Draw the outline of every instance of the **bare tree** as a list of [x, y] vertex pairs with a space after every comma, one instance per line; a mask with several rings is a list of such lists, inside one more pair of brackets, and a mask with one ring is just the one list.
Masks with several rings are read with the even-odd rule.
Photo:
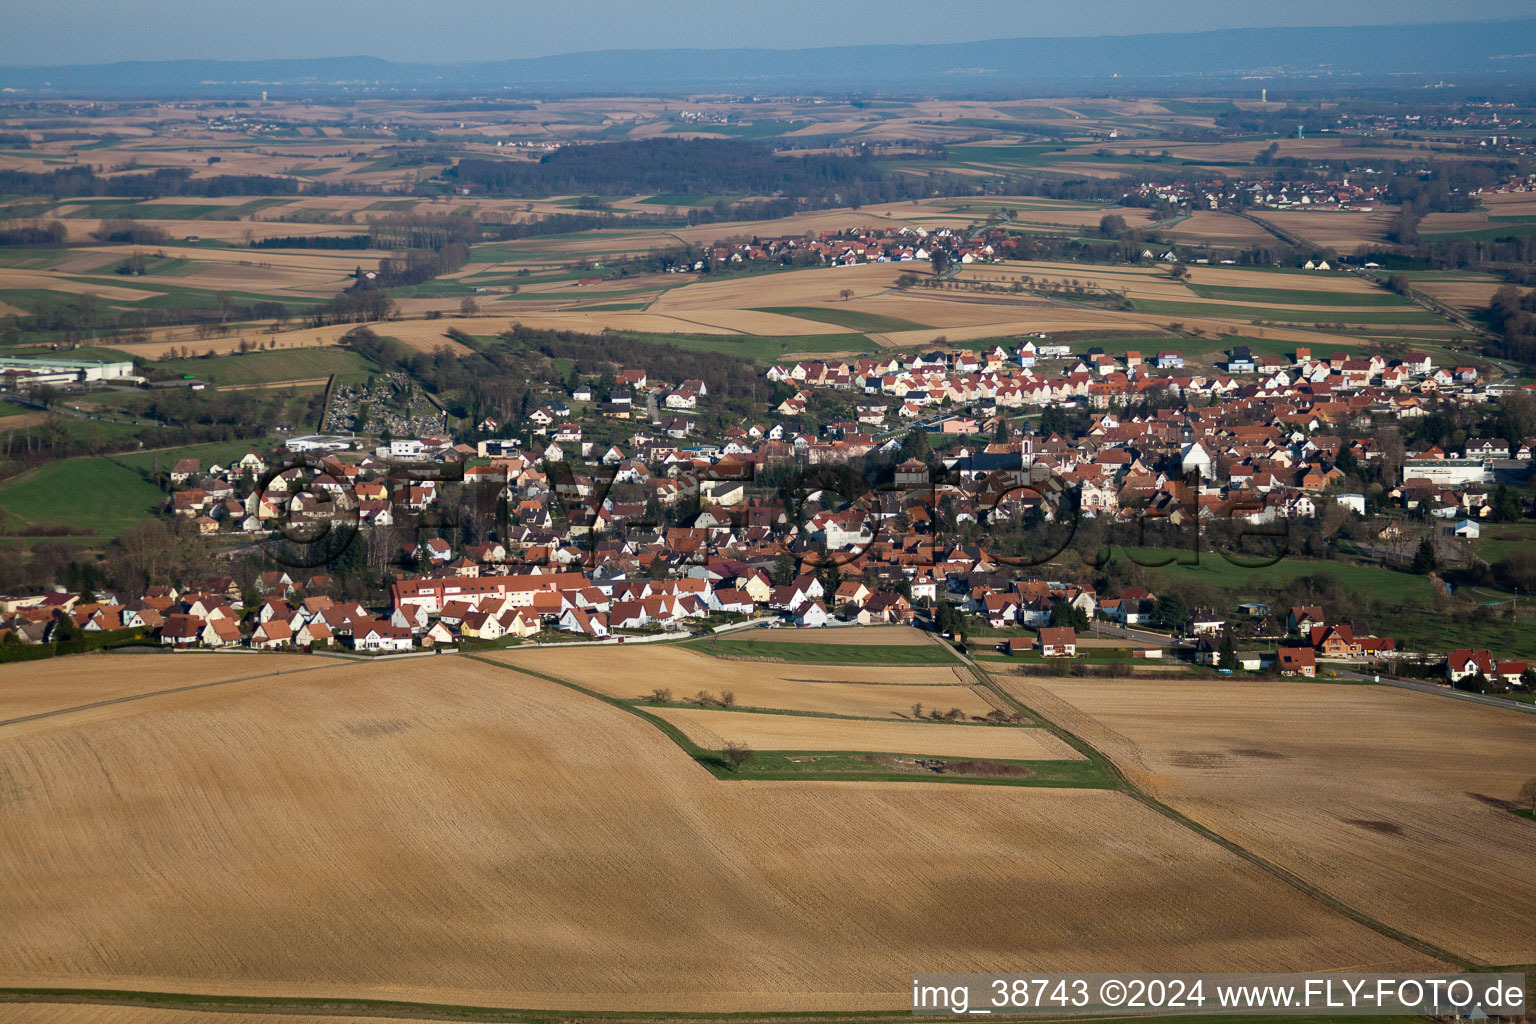
[[845, 301], [851, 300], [855, 292], [850, 288], [843, 288], [839, 293], [840, 297]]
[[652, 691], [646, 699], [655, 703], [670, 703], [672, 700], [672, 692], [670, 688], [662, 687], [658, 687]]
[[725, 707], [731, 707], [735, 705], [736, 699], [733, 690], [723, 690], [719, 699], [719, 703]]
[[1519, 792], [1519, 800], [1527, 805], [1529, 810], [1536, 815], [1536, 777], [1532, 777], [1523, 784]]
[[720, 752], [721, 759], [734, 771], [738, 771], [753, 759], [755, 753], [747, 744], [728, 741]]

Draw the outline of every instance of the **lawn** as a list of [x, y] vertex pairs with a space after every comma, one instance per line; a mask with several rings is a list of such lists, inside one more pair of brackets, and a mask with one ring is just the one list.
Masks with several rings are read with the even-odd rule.
[[905, 319], [854, 310], [817, 307], [792, 306], [788, 307], [761, 307], [759, 311], [774, 313], [845, 327], [851, 330], [867, 333], [876, 333], [924, 329], [929, 326]]
[[99, 537], [115, 537], [128, 527], [153, 514], [165, 496], [138, 473], [109, 459], [96, 457], [60, 460], [22, 474], [0, 485], [0, 508], [26, 525], [64, 525], [94, 529]]
[[711, 637], [690, 645], [702, 653], [718, 657], [772, 659], [783, 662], [807, 664], [881, 664], [896, 665], [954, 663], [955, 658], [945, 647], [935, 644], [890, 645], [842, 644], [801, 644], [790, 640], [768, 641]]

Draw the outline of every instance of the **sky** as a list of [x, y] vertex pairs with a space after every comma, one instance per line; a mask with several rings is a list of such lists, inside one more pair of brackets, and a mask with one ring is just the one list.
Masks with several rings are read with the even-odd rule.
[[[493, 60], [605, 49], [768, 47], [790, 48], [881, 43], [954, 42], [1032, 36], [1094, 36], [1247, 27], [1443, 22], [1457, 19], [1456, 6], [1440, 0], [1395, 0], [1374, 5], [1325, 0], [798, 0], [342, 0], [0, 0], [0, 65], [102, 63], [121, 60], [252, 59], [365, 55], [403, 61]], [[1536, 16], [1536, 0], [1476, 0], [1477, 20]]]

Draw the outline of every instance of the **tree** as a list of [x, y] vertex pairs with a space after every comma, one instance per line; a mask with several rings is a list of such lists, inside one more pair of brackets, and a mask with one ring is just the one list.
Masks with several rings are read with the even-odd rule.
[[1533, 813], [1536, 813], [1536, 777], [1532, 777], [1525, 782], [1520, 789], [1518, 799], [1527, 805], [1527, 809]]
[[55, 625], [51, 638], [55, 643], [61, 643], [79, 639], [80, 632], [72, 617], [61, 611], [55, 613]]
[[1009, 426], [1008, 421], [1004, 418], [999, 418], [995, 432], [995, 440], [999, 443], [1006, 443], [1009, 439]]
[[1494, 521], [1502, 523], [1514, 522], [1520, 519], [1523, 511], [1522, 504], [1520, 497], [1506, 485], [1501, 483], [1497, 485], [1490, 498], [1491, 516]]
[[900, 456], [903, 460], [914, 459], [924, 460], [933, 450], [925, 432], [918, 428], [912, 428], [905, 437], [900, 447]]
[[1234, 641], [1230, 631], [1224, 631], [1218, 652], [1218, 668], [1233, 670], [1237, 669], [1237, 655]]
[[839, 295], [842, 300], [849, 301], [855, 294], [852, 288], [844, 288], [840, 290]]
[[1157, 599], [1154, 610], [1154, 623], [1161, 628], [1172, 630], [1180, 630], [1190, 617], [1190, 611], [1183, 597], [1178, 592], [1168, 592]]
[[930, 255], [930, 261], [933, 268], [933, 272], [935, 276], [942, 276], [949, 266], [950, 262], [950, 256], [947, 250], [940, 248], [935, 248]]
[[1433, 573], [1439, 568], [1439, 563], [1433, 542], [1429, 536], [1424, 536], [1413, 558], [1411, 565], [1411, 571], [1417, 574], [1426, 575]]
[[1116, 214], [1108, 214], [1100, 218], [1099, 227], [1099, 232], [1103, 237], [1113, 239], [1122, 237], [1128, 233], [1128, 226], [1123, 216]]
[[1069, 627], [1080, 630], [1086, 630], [1090, 627], [1086, 611], [1068, 601], [1060, 600], [1053, 602], [1050, 617], [1050, 627]]
[[721, 759], [734, 771], [738, 772], [754, 758], [755, 752], [746, 744], [733, 741], [728, 741], [720, 752]]

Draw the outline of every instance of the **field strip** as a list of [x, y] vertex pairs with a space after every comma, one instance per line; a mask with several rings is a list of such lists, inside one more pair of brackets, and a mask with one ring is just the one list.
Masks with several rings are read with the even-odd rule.
[[[149, 1013], [131, 1018], [137, 1024], [192, 1024], [187, 1014], [225, 1014], [256, 1024], [287, 1024], [295, 1018], [313, 1019], [319, 1024], [339, 1019], [364, 1021], [409, 1020], [436, 1022], [479, 1022], [483, 1024], [545, 1024], [554, 1019], [566, 1024], [703, 1024], [723, 1020], [777, 1024], [895, 1024], [912, 1021], [911, 1011], [829, 1011], [722, 1013], [620, 1011], [567, 1011], [351, 998], [216, 995], [193, 993], [96, 989], [29, 988], [0, 988], [0, 1003], [15, 1006], [104, 1006], [145, 1009]], [[50, 1023], [60, 1018], [48, 1016]]]
[[207, 688], [283, 675], [289, 675], [336, 667], [342, 659], [327, 659], [327, 663], [294, 669], [288, 672], [276, 671], [241, 677], [191, 684], [101, 700], [79, 705], [30, 714], [0, 721], [0, 727], [18, 724], [124, 703]]
[[236, 384], [214, 385], [223, 392], [266, 390], [325, 386], [330, 379], [329, 375], [310, 378], [281, 380], [246, 384]]
[[1468, 958], [1396, 929], [1341, 901], [1300, 876], [1229, 839], [1139, 789], [1109, 757], [1080, 737], [1060, 726], [1033, 708], [1025, 705], [992, 680], [987, 672], [968, 657], [960, 655], [981, 680], [1012, 706], [1036, 719], [1065, 742], [1102, 766], [1123, 792], [1165, 817], [1226, 849], [1265, 871], [1296, 890], [1344, 916], [1416, 951], [1467, 970], [1479, 969], [1482, 965]]

